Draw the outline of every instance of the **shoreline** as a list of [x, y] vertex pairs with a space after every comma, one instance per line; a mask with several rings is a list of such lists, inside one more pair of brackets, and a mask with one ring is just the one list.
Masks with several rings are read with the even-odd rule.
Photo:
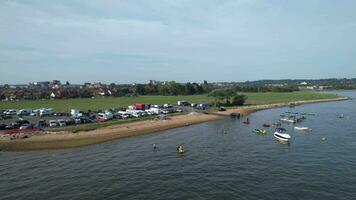
[[197, 113], [191, 113], [183, 115], [171, 116], [166, 120], [150, 120], [140, 121], [115, 125], [110, 126], [91, 131], [74, 133], [66, 132], [56, 132], [39, 136], [35, 135], [25, 139], [11, 140], [8, 138], [0, 138], [0, 151], [20, 151], [43, 150], [51, 150], [73, 148], [77, 148], [102, 143], [113, 140], [153, 133], [186, 126], [196, 124], [223, 119], [230, 116], [231, 113], [238, 112], [244, 115], [247, 115], [262, 110], [284, 107], [288, 106], [292, 103], [297, 106], [305, 104], [339, 101], [349, 100], [349, 97], [338, 97], [338, 98], [314, 100], [294, 101], [283, 103], [257, 105], [232, 108], [222, 112], [212, 112], [207, 114]]

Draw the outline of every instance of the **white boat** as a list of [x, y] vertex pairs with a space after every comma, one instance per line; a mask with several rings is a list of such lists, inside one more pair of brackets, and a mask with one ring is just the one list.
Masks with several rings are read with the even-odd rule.
[[312, 129], [308, 127], [294, 127], [295, 130], [304, 131], [311, 131]]
[[281, 118], [280, 120], [281, 122], [292, 123], [296, 123], [296, 121], [292, 119], [285, 118]]
[[278, 128], [275, 130], [274, 137], [281, 141], [286, 142], [288, 142], [291, 137], [289, 134], [287, 134], [285, 129], [283, 128]]

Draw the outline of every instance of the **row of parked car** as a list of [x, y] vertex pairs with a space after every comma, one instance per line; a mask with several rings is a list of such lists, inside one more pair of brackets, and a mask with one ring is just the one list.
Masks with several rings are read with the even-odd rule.
[[[122, 109], [113, 109], [107, 110], [103, 112], [99, 111], [96, 113], [89, 112], [85, 113], [75, 109], [72, 109], [71, 113], [57, 113], [51, 108], [44, 108], [35, 110], [27, 109], [21, 109], [19, 110], [11, 109], [0, 111], [1, 117], [4, 119], [19, 117], [20, 120], [7, 124], [0, 124], [0, 130], [13, 129], [30, 129], [36, 127], [40, 128], [49, 127], [61, 127], [79, 124], [93, 123], [98, 122], [103, 122], [111, 120], [120, 119], [137, 118], [146, 116], [166, 114], [178, 112], [183, 112], [183, 110], [179, 108], [167, 104], [163, 105], [153, 105], [135, 104], [136, 107], [130, 106], [126, 110]], [[25, 116], [52, 116], [57, 116], [66, 116], [65, 117], [57, 119], [50, 118], [46, 120], [43, 118], [39, 119], [35, 123], [31, 123], [27, 120], [22, 119]], [[25, 118], [33, 121], [34, 118], [29, 118]]]

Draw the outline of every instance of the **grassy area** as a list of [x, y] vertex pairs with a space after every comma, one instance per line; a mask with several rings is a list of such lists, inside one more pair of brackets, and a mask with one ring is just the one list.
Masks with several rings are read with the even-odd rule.
[[[150, 96], [128, 97], [97, 97], [92, 99], [90, 98], [66, 99], [50, 100], [27, 100], [11, 102], [0, 102], [0, 109], [13, 109], [30, 108], [34, 109], [46, 107], [54, 108], [58, 112], [69, 112], [73, 108], [79, 109], [85, 111], [89, 109], [93, 110], [100, 109], [104, 109], [124, 107], [137, 103], [164, 104], [164, 103], [175, 104], [180, 100], [186, 100], [190, 102], [210, 102], [214, 99], [205, 95], [191, 95], [189, 96]], [[246, 104], [252, 105], [287, 102], [291, 101], [308, 100], [335, 98], [338, 95], [324, 93], [306, 92], [293, 92], [291, 93], [243, 93], [248, 96]]]

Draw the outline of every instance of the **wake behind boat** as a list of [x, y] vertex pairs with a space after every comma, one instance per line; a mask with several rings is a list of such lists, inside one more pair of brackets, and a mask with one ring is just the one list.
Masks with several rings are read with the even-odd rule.
[[286, 142], [288, 142], [289, 141], [291, 137], [290, 135], [286, 133], [286, 129], [282, 128], [276, 128], [274, 135], [274, 137], [281, 141]]

